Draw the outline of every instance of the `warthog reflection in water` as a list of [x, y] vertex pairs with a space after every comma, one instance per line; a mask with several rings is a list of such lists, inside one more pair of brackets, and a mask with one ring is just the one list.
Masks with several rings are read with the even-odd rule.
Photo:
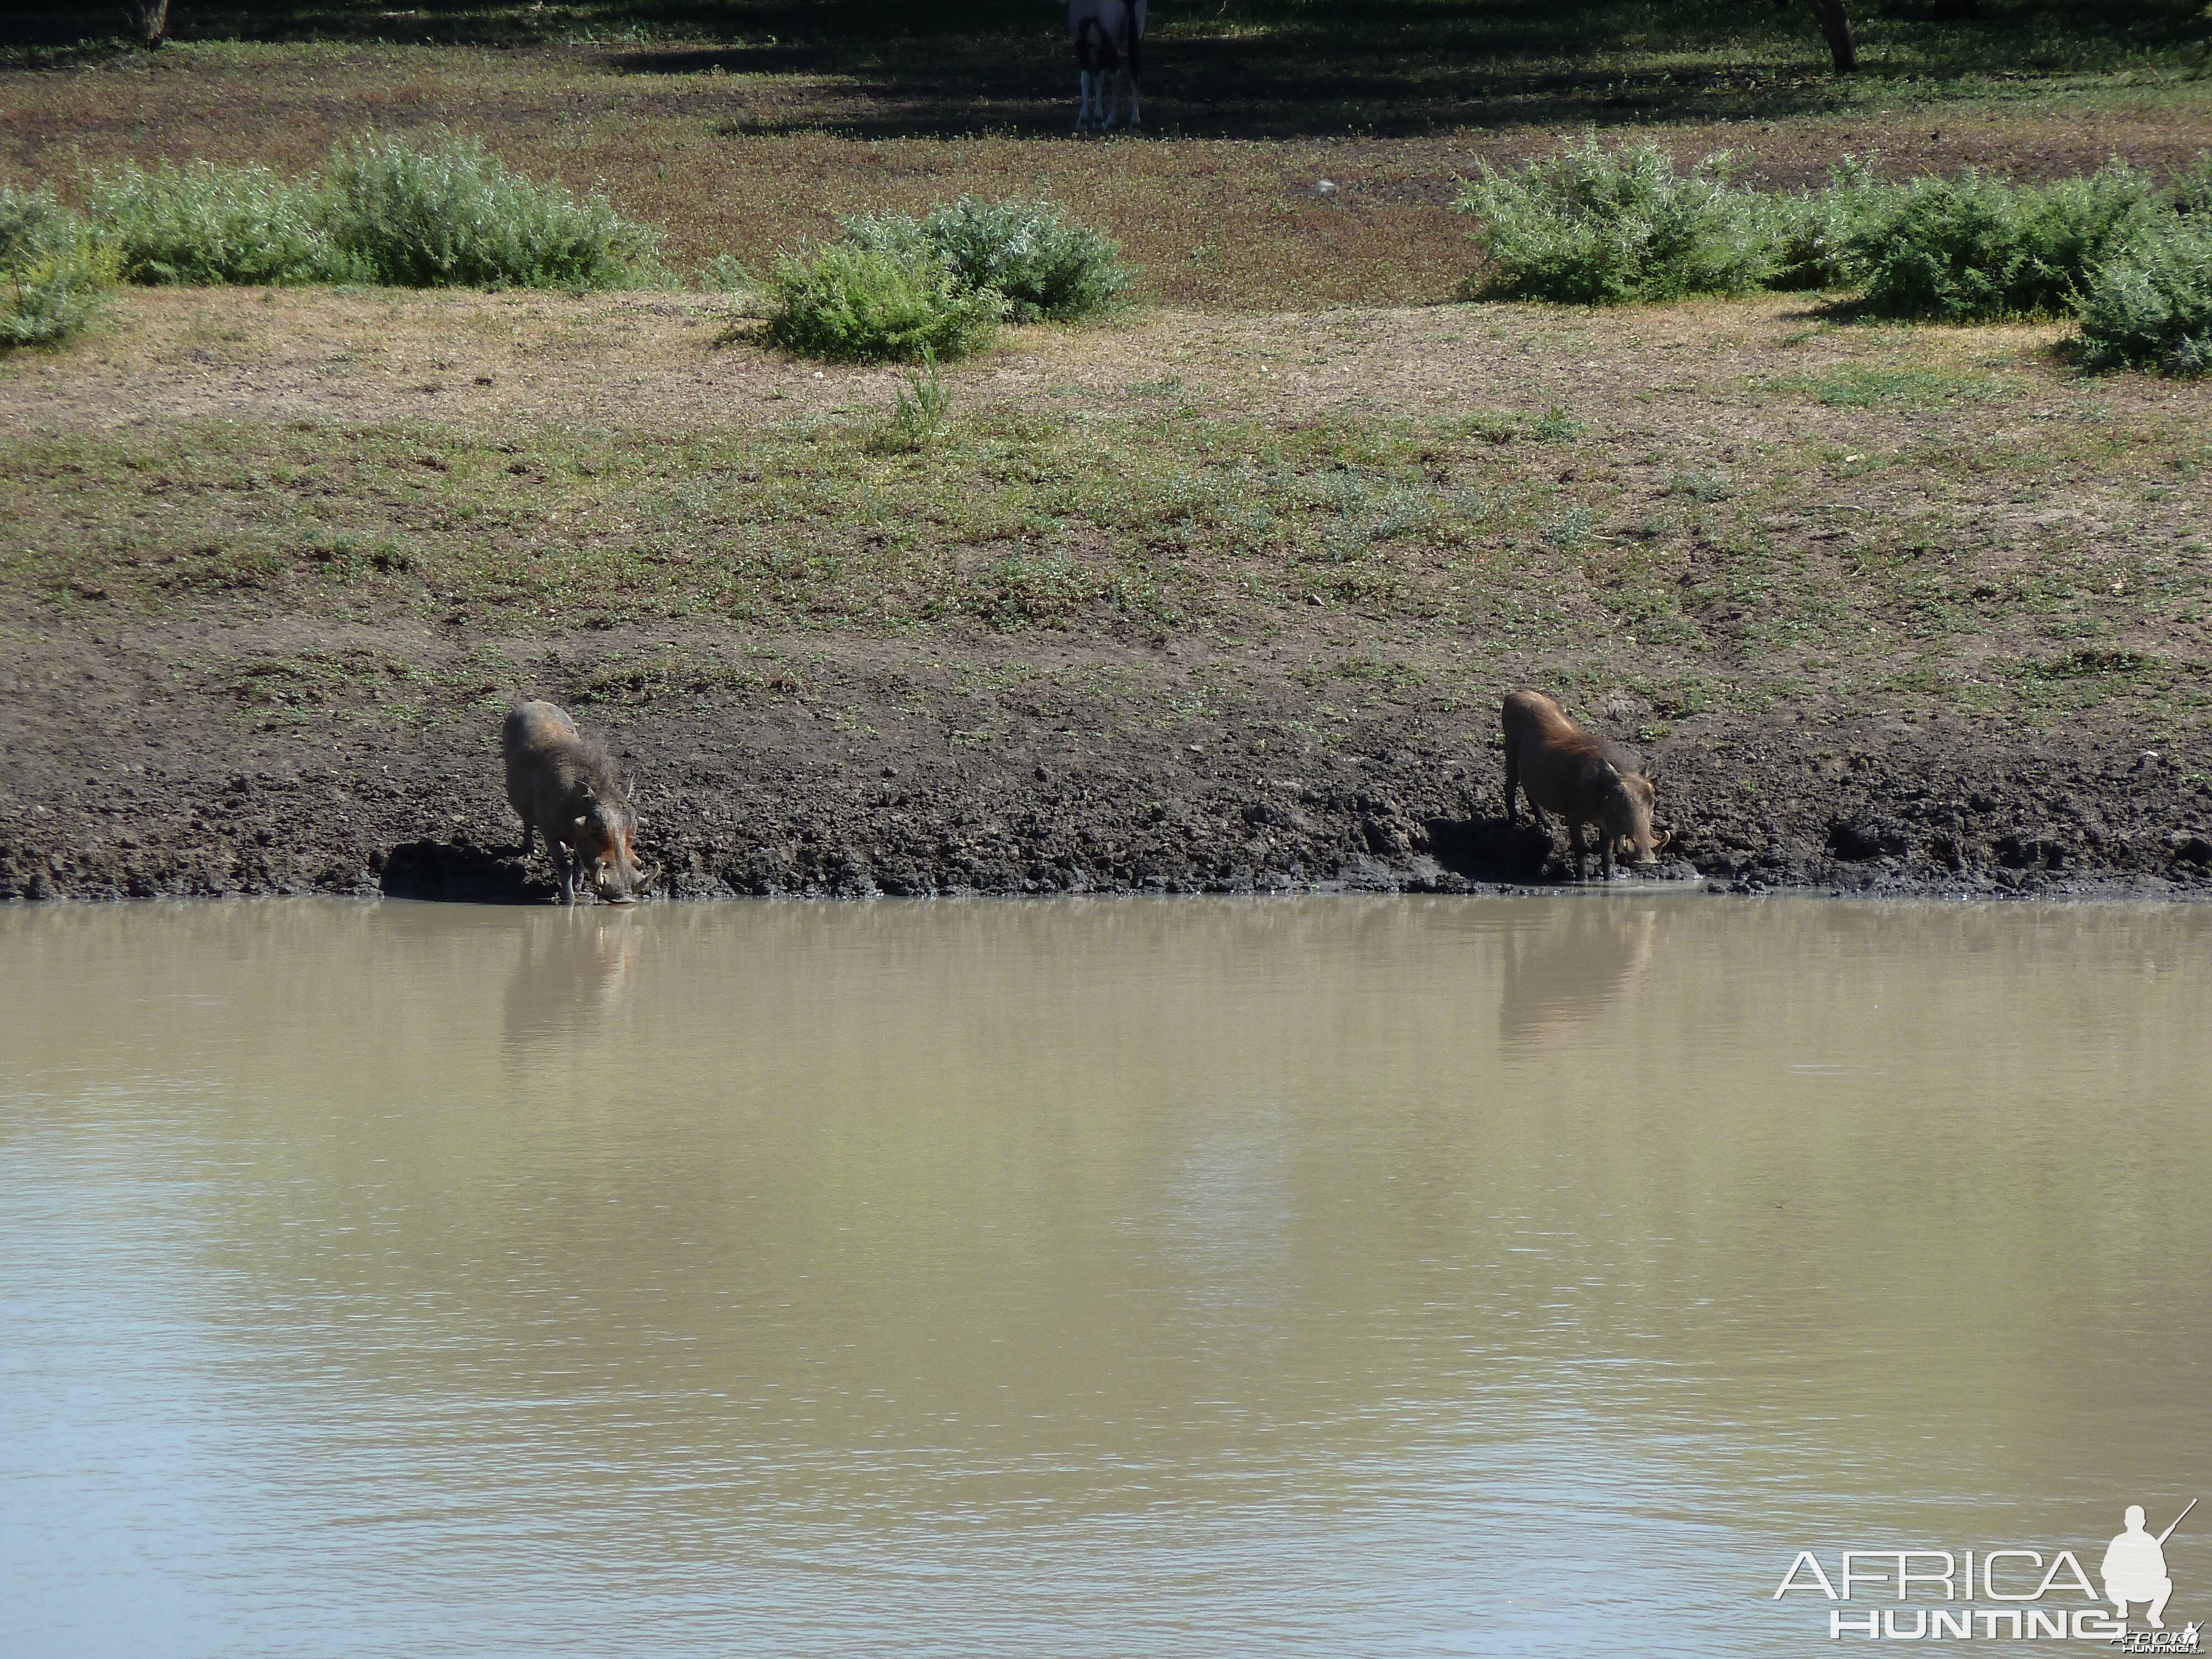
[[1513, 1048], [1547, 1051], [1578, 1042], [1586, 1025], [1609, 1007], [1633, 1002], [1650, 972], [1658, 915], [1653, 902], [1622, 896], [1566, 902], [1543, 913], [1540, 923], [1515, 928], [1504, 951], [1499, 1013], [1500, 1036]]
[[1608, 879], [1613, 872], [1616, 848], [1624, 846], [1638, 864], [1650, 864], [1663, 839], [1655, 842], [1651, 820], [1656, 793], [1633, 754], [1575, 725], [1548, 696], [1523, 690], [1504, 696], [1501, 715], [1505, 772], [1505, 804], [1509, 820], [1517, 821], [1516, 793], [1526, 796], [1534, 822], [1545, 828], [1547, 808], [1566, 820], [1577, 880], [1587, 878], [1582, 829], [1588, 823], [1598, 829], [1603, 872]]
[[534, 832], [542, 833], [561, 881], [562, 902], [575, 902], [579, 872], [587, 871], [598, 895], [611, 902], [631, 902], [641, 881], [635, 854], [635, 817], [619, 771], [604, 748], [582, 736], [565, 712], [549, 702], [522, 702], [505, 718], [501, 738], [508, 799], [522, 821], [524, 832], [519, 856], [528, 858]]
[[611, 1034], [627, 1030], [648, 913], [592, 908], [526, 915], [518, 931], [516, 955], [503, 1000], [505, 1046], [512, 1061], [526, 1066], [565, 1067], [579, 1051], [601, 1051]]

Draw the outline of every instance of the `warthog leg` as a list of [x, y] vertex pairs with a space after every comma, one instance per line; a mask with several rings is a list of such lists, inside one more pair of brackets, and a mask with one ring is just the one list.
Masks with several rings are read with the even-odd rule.
[[535, 824], [526, 821], [523, 826], [522, 840], [520, 848], [513, 856], [526, 861], [532, 852], [535, 830]]

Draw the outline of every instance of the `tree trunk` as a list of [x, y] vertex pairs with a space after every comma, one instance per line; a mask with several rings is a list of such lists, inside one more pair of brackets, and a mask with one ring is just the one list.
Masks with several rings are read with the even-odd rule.
[[136, 37], [143, 46], [152, 48], [160, 46], [165, 40], [169, 0], [127, 0], [126, 9]]
[[1857, 66], [1856, 53], [1844, 0], [1810, 0], [1812, 9], [1831, 50], [1834, 70], [1838, 73], [1854, 72]]

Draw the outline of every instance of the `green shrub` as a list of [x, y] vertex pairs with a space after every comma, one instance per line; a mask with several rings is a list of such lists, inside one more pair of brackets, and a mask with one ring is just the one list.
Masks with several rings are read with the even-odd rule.
[[326, 179], [288, 181], [261, 167], [218, 167], [204, 161], [94, 178], [86, 191], [88, 213], [119, 248], [123, 276], [132, 282], [260, 284], [354, 281], [413, 287], [442, 286], [601, 288], [630, 283], [652, 258], [655, 234], [623, 219], [598, 198], [580, 203], [556, 185], [543, 185], [514, 174], [478, 144], [454, 140], [427, 153], [388, 142], [363, 141], [335, 155]]
[[49, 189], [26, 191], [0, 185], [0, 268], [13, 269], [17, 259], [46, 246], [49, 239], [71, 224], [74, 216], [58, 205]]
[[768, 327], [771, 339], [793, 351], [820, 357], [863, 360], [948, 361], [975, 350], [989, 340], [1005, 310], [1005, 301], [995, 289], [968, 290], [942, 261], [926, 252], [900, 252], [845, 242], [822, 245], [808, 258], [781, 258], [774, 282], [777, 304]]
[[59, 207], [48, 191], [22, 192], [0, 185], [0, 349], [58, 343], [82, 328], [118, 283], [116, 249], [76, 215]]
[[1856, 237], [1851, 257], [1864, 271], [1869, 308], [1887, 314], [1954, 320], [2052, 313], [2065, 308], [2097, 266], [2154, 219], [2154, 193], [2147, 177], [2116, 163], [2093, 176], [2040, 186], [2018, 185], [1970, 170], [1950, 180], [1920, 179], [1893, 193]]
[[1770, 204], [1762, 198], [1729, 185], [1723, 175], [1726, 157], [1711, 156], [1685, 174], [1666, 153], [1650, 143], [1608, 153], [1588, 135], [1581, 144], [1509, 173], [1482, 165], [1482, 177], [1468, 186], [1455, 205], [1482, 221], [1474, 236], [1494, 267], [1480, 290], [1488, 295], [1595, 304], [1670, 300], [1692, 294], [1738, 294], [1759, 287], [1777, 265]]
[[964, 196], [931, 214], [921, 227], [931, 245], [964, 285], [975, 289], [994, 289], [1005, 296], [1017, 321], [1068, 320], [1096, 314], [1108, 309], [1126, 289], [1130, 274], [1119, 262], [1120, 244], [1096, 230], [1066, 222], [1055, 208], [1042, 201], [986, 203]]
[[1854, 286], [1859, 273], [1853, 249], [1873, 218], [1883, 210], [1895, 189], [1877, 180], [1869, 162], [1848, 155], [1831, 173], [1827, 185], [1820, 191], [1804, 191], [1769, 198], [1767, 228], [1773, 254], [1773, 267], [1765, 285], [1777, 289], [1828, 290]]
[[397, 143], [364, 140], [335, 156], [323, 193], [323, 214], [333, 242], [361, 280], [408, 287], [459, 286], [592, 289], [629, 285], [652, 260], [657, 234], [624, 219], [599, 197], [579, 202], [557, 184], [542, 185], [518, 176], [473, 141], [449, 141], [433, 152], [413, 150]]
[[852, 216], [841, 220], [848, 244], [904, 264], [938, 257], [921, 221], [908, 214], [889, 213]]
[[2212, 152], [2200, 152], [2195, 161], [2175, 175], [2165, 195], [2165, 204], [2174, 211], [2185, 215], [2212, 214]]
[[88, 216], [118, 245], [122, 276], [137, 283], [275, 284], [331, 280], [338, 260], [320, 221], [319, 206], [313, 185], [283, 180], [264, 167], [219, 168], [204, 161], [179, 167], [166, 162], [151, 173], [127, 164], [117, 176], [93, 178], [84, 191]]
[[2212, 369], [2212, 214], [2193, 212], [2185, 218], [2171, 217], [2139, 234], [2097, 270], [2080, 299], [2081, 327], [2093, 364], [2136, 364], [2191, 375]]
[[1005, 298], [1009, 317], [1017, 321], [1067, 320], [1095, 314], [1109, 307], [1126, 289], [1130, 274], [1118, 261], [1119, 244], [1093, 229], [1067, 223], [1050, 204], [1040, 201], [989, 204], [965, 196], [919, 220], [903, 214], [857, 216], [843, 222], [848, 240], [857, 246], [904, 259], [933, 254], [950, 269], [962, 286], [972, 290], [995, 289]]

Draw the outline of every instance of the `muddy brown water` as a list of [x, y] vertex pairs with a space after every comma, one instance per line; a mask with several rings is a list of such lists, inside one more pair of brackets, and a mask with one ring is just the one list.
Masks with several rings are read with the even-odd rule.
[[[2211, 909], [1881, 905], [1610, 893], [1549, 899], [1057, 901], [511, 910], [316, 901], [0, 911], [0, 1618], [21, 1655], [1809, 1653], [1831, 1650], [1823, 1597], [1771, 1598], [1797, 1550], [2020, 1547], [2097, 1560], [2130, 1502], [2162, 1525], [2212, 1482]], [[2174, 1624], [2212, 1612], [2212, 1522], [2201, 1507], [2166, 1545]]]

